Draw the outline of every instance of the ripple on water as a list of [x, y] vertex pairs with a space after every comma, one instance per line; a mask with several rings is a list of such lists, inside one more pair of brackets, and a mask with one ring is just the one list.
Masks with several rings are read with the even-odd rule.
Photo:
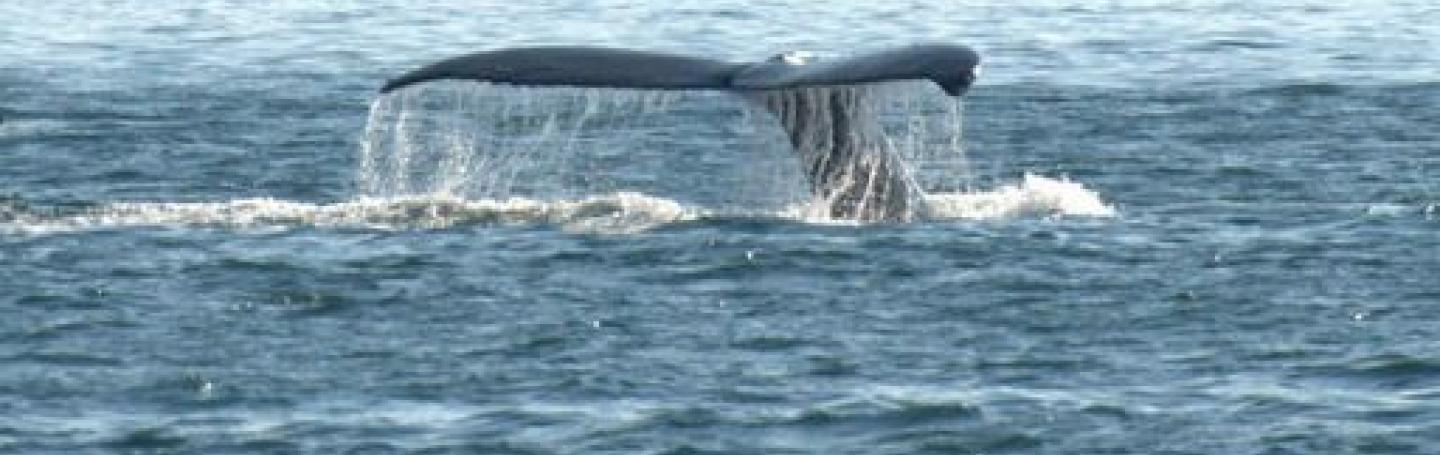
[[1387, 353], [1368, 356], [1352, 360], [1342, 365], [1345, 372], [1356, 377], [1365, 378], [1400, 388], [1432, 387], [1440, 384], [1440, 358], [1397, 353]]
[[[245, 453], [1159, 453], [1430, 454], [1440, 445], [1440, 363], [1434, 354], [1437, 253], [1435, 161], [1437, 98], [1434, 1], [1155, 2], [874, 1], [487, 2], [484, 8], [433, 1], [300, 2], [104, 2], [1, 0], [0, 101], [0, 453]], [[964, 42], [983, 50], [989, 69], [965, 101], [965, 145], [975, 172], [940, 186], [930, 220], [898, 225], [830, 222], [800, 206], [729, 212], [715, 172], [766, 167], [709, 141], [760, 134], [678, 112], [677, 136], [644, 136], [663, 144], [695, 139], [697, 147], [616, 147], [596, 150], [605, 165], [657, 164], [622, 177], [668, 190], [623, 194], [625, 184], [532, 200], [433, 197], [356, 199], [366, 104], [385, 77], [443, 56], [516, 45], [596, 43], [751, 61], [791, 48], [841, 53], [917, 40]]]

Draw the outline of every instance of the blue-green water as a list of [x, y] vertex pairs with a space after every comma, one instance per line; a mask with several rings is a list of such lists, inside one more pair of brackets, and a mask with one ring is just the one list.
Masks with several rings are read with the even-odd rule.
[[[1440, 9], [1427, 1], [1321, 2], [972, 2], [776, 2], [752, 0], [658, 2], [117, 2], [10, 0], [0, 10], [0, 451], [184, 453], [848, 453], [1427, 454], [1440, 448], [1440, 185]], [[911, 223], [831, 223], [780, 213], [727, 213], [694, 201], [732, 189], [708, 177], [755, 166], [722, 129], [675, 137], [674, 160], [664, 160], [666, 140], [617, 134], [665, 165], [663, 174], [615, 158], [611, 182], [647, 181], [669, 192], [625, 193], [619, 184], [559, 201], [361, 198], [362, 143], [375, 90], [386, 78], [436, 59], [471, 51], [527, 44], [604, 44], [750, 61], [793, 48], [840, 55], [919, 41], [961, 42], [979, 49], [987, 66], [963, 106], [968, 192], [949, 215]]]

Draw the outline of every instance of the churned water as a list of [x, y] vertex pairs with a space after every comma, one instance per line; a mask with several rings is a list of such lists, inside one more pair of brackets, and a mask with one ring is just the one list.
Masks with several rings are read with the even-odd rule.
[[[1424, 1], [939, 2], [611, 1], [503, 2], [183, 2], [12, 0], [0, 3], [0, 451], [23, 453], [907, 453], [1429, 454], [1440, 448], [1440, 88], [1440, 7]], [[914, 143], [915, 176], [927, 185], [927, 214], [910, 223], [829, 221], [812, 213], [779, 132], [722, 93], [660, 94], [504, 89], [446, 82], [384, 100], [375, 91], [388, 78], [431, 61], [467, 52], [521, 45], [611, 45], [748, 61], [799, 48], [832, 57], [916, 42], [961, 43], [980, 50], [986, 69], [963, 103], [894, 91], [891, 122], [936, 121], [893, 138]], [[492, 143], [503, 128], [535, 128], [540, 141]]]

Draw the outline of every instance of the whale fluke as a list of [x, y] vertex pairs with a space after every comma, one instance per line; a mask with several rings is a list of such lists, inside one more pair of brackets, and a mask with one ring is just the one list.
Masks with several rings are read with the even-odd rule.
[[963, 95], [974, 79], [980, 56], [965, 45], [923, 44], [882, 51], [834, 61], [812, 59], [799, 54], [784, 54], [760, 63], [746, 64], [656, 52], [599, 47], [569, 46], [529, 47], [477, 52], [432, 63], [387, 82], [379, 91], [388, 92], [414, 84], [437, 80], [466, 80], [530, 86], [558, 86], [659, 89], [765, 90], [817, 86], [830, 86], [901, 80], [931, 80], [952, 96]]
[[770, 111], [783, 127], [804, 168], [813, 195], [827, 204], [831, 217], [862, 220], [906, 220], [914, 217], [921, 192], [903, 161], [884, 139], [882, 128], [870, 113], [862, 84], [907, 80], [929, 80], [951, 96], [962, 96], [974, 82], [980, 62], [978, 54], [968, 47], [948, 44], [920, 44], [833, 60], [816, 59], [800, 53], [781, 54], [762, 62], [747, 64], [656, 52], [598, 47], [568, 46], [514, 48], [479, 52], [443, 60], [404, 74], [383, 84], [382, 93], [433, 80], [472, 80], [496, 84], [673, 90], [721, 90], [741, 93]]
[[381, 89], [382, 93], [419, 83], [436, 80], [467, 80], [528, 86], [562, 86], [655, 89], [728, 89], [729, 77], [743, 66], [709, 59], [642, 51], [595, 47], [529, 47], [479, 52], [439, 61], [405, 74], [386, 83]]

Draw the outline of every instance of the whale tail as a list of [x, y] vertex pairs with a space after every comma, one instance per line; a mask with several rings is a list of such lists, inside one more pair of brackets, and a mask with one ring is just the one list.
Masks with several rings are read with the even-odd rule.
[[817, 60], [801, 54], [782, 54], [760, 63], [740, 64], [708, 59], [643, 51], [590, 47], [533, 47], [480, 52], [444, 60], [420, 68], [387, 82], [380, 90], [384, 93], [427, 81], [453, 79], [526, 86], [561, 86], [674, 90], [723, 90], [741, 93], [767, 109], [782, 126], [806, 174], [812, 195], [825, 204], [832, 218], [867, 220], [907, 220], [913, 217], [921, 194], [905, 162], [885, 139], [862, 84], [904, 80], [929, 80], [951, 96], [962, 96], [974, 81], [979, 64], [978, 54], [964, 46], [931, 44], [906, 47], [837, 60]]
[[864, 87], [842, 86], [825, 86], [763, 91], [754, 95], [754, 99], [776, 118], [783, 128], [807, 178], [811, 194], [821, 201], [832, 218], [843, 219], [907, 221], [913, 218], [921, 195], [909, 169], [897, 150], [888, 141], [885, 133], [873, 114], [872, 100]]

